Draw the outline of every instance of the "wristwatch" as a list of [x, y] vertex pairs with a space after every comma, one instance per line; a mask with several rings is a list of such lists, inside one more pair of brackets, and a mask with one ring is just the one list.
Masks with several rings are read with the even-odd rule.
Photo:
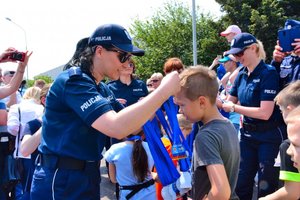
[[232, 107], [230, 108], [230, 112], [234, 112], [235, 110], [235, 104], [232, 104]]

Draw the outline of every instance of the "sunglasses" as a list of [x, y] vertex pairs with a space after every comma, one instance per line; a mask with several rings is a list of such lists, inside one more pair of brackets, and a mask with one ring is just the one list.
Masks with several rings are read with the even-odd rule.
[[151, 84], [147, 84], [147, 87], [152, 87], [154, 85]]
[[150, 80], [155, 83], [159, 82], [159, 80], [155, 79], [154, 80]]
[[251, 47], [247, 47], [245, 48], [240, 52], [236, 54], [233, 55], [236, 57], [242, 57], [243, 56], [245, 51], [249, 48]]
[[6, 71], [8, 72], [4, 73], [4, 76], [9, 75], [13, 76], [15, 73], [15, 71]]
[[132, 55], [127, 53], [128, 52], [119, 51], [121, 50], [111, 49], [107, 49], [107, 51], [110, 51], [119, 53], [118, 57], [120, 62], [123, 63], [124, 63], [131, 58]]

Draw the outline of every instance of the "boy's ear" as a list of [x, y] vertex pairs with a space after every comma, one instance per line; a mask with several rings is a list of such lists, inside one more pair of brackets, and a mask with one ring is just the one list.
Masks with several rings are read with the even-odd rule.
[[204, 106], [205, 105], [207, 100], [205, 96], [200, 96], [199, 98], [198, 96], [198, 101], [200, 106]]
[[285, 108], [289, 111], [291, 111], [296, 107], [290, 104]]

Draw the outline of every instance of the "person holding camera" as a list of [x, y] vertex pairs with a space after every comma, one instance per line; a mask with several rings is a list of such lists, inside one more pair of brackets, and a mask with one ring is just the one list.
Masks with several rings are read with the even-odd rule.
[[38, 156], [31, 189], [31, 200], [50, 199], [100, 199], [100, 179], [99, 162], [102, 157], [101, 153], [107, 136], [121, 139], [138, 130], [170, 96], [176, 94], [180, 89], [178, 72], [174, 72], [165, 77], [161, 84], [157, 89], [137, 103], [127, 107], [118, 112], [114, 111], [114, 106], [118, 103], [113, 94], [102, 80], [106, 77], [115, 80], [119, 78], [121, 69], [128, 64], [131, 57], [144, 55], [144, 51], [133, 45], [129, 34], [126, 29], [119, 25], [113, 24], [107, 24], [98, 27], [87, 41], [87, 46], [76, 61], [60, 74], [53, 83], [48, 93], [43, 120], [41, 143], [38, 150], [42, 153]]
[[[271, 63], [271, 65], [272, 65], [276, 68], [280, 75], [280, 86], [282, 90], [287, 84], [296, 80], [300, 80], [300, 35], [299, 38], [293, 39], [295, 40], [291, 42], [291, 45], [293, 49], [291, 52], [284, 52], [282, 47], [280, 45], [280, 41], [278, 40], [274, 50], [273, 53], [273, 59]], [[300, 33], [300, 21], [293, 20], [289, 20], [286, 22], [286, 26], [292, 26], [289, 28], [298, 29]], [[285, 39], [280, 37], [282, 43], [286, 43], [286, 41], [282, 41]], [[291, 29], [287, 29], [287, 31], [289, 30]]]
[[[24, 56], [21, 61], [18, 62], [18, 66], [16, 72], [13, 76], [10, 82], [6, 85], [0, 86], [0, 99], [4, 98], [10, 95], [14, 92], [17, 91], [23, 79], [23, 76], [29, 59], [32, 53], [27, 51], [26, 52], [22, 54]], [[15, 57], [10, 56], [13, 55], [16, 51], [17, 53], [16, 49], [12, 48], [9, 48], [6, 50], [1, 54], [0, 55], [0, 63], [11, 62], [17, 62], [15, 58]]]

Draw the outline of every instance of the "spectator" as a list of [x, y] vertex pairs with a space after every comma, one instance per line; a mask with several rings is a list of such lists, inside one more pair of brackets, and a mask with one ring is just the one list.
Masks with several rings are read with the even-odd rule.
[[[7, 85], [3, 86], [0, 87], [0, 99], [2, 99], [17, 91], [20, 85], [23, 78], [24, 73], [30, 56], [31, 56], [32, 52], [26, 52], [24, 62], [18, 62], [18, 67], [15, 74], [11, 80]], [[11, 59], [8, 55], [17, 50], [13, 48], [9, 48], [1, 54], [0, 55], [0, 63], [9, 62], [15, 62], [15, 61]]]
[[125, 66], [125, 64], [123, 67], [120, 71], [120, 78], [117, 80], [109, 82], [108, 85], [109, 89], [113, 92], [118, 101], [125, 106], [128, 106], [133, 104], [140, 100], [142, 98], [148, 95], [148, 91], [145, 82], [136, 78], [135, 77], [134, 73], [135, 69], [135, 65], [134, 61], [130, 58], [129, 63], [129, 64]]
[[147, 78], [146, 84], [148, 91], [148, 93], [152, 92], [154, 90], [150, 77], [148, 80]]
[[172, 57], [174, 58], [169, 58], [164, 64], [163, 70], [165, 74], [165, 75], [173, 71], [178, 71], [176, 72], [181, 73], [184, 69], [185, 67], [180, 59], [176, 57]]
[[46, 82], [45, 81], [41, 79], [37, 79], [36, 81], [35, 79], [34, 85], [35, 87], [39, 87], [41, 90], [46, 84]]
[[228, 43], [230, 44], [233, 38], [237, 35], [241, 33], [241, 29], [236, 25], [232, 25], [228, 26], [226, 30], [222, 32], [221, 33], [220, 35], [226, 38]]
[[[224, 89], [221, 93], [220, 98], [223, 100], [221, 101], [226, 101], [232, 88], [237, 75], [238, 75], [238, 73], [241, 68], [233, 55], [228, 55], [221, 59], [219, 59], [219, 63], [222, 63], [224, 66], [227, 72], [220, 81]], [[230, 112], [228, 117], [229, 119], [233, 124], [237, 131], [238, 132], [239, 132], [240, 124], [240, 114], [234, 112]]]
[[[285, 139], [280, 146], [279, 163], [280, 161], [280, 172], [279, 179], [284, 181], [284, 186], [279, 189], [275, 192], [260, 199], [261, 200], [270, 200], [291, 199], [297, 199], [300, 197], [298, 192], [300, 187], [300, 176], [297, 169], [293, 166], [293, 162], [290, 157], [287, 153], [287, 150], [290, 145], [290, 141]], [[274, 100], [279, 107], [282, 113], [284, 120], [285, 120], [290, 112], [295, 108], [300, 105], [300, 80], [297, 81], [290, 84], [278, 93]]]
[[[21, 102], [22, 98], [21, 93], [18, 91], [17, 91], [13, 93], [9, 96], [2, 99], [0, 100], [5, 103], [8, 108], [10, 108], [11, 105], [17, 104]], [[11, 70], [6, 70], [3, 72], [3, 76], [2, 78], [4, 85], [5, 85], [9, 84], [11, 80], [15, 73], [15, 71]]]
[[[282, 47], [281, 49], [280, 45], [278, 40], [277, 43], [273, 52], [273, 59], [271, 63], [277, 70], [279, 72], [280, 76], [280, 87], [281, 89], [287, 85], [289, 83], [296, 80], [300, 80], [300, 38], [294, 40], [296, 41], [291, 45], [294, 46], [294, 50], [291, 52], [282, 52]], [[293, 20], [295, 23], [293, 28], [297, 28], [300, 29], [300, 21]], [[285, 26], [290, 26], [289, 21], [285, 22]]]
[[152, 87], [155, 89], [157, 89], [159, 85], [160, 85], [163, 78], [163, 75], [161, 73], [157, 72], [158, 73], [153, 73], [150, 79], [151, 79]]
[[[287, 150], [287, 152], [291, 157], [291, 158], [294, 163], [294, 165], [298, 170], [299, 173], [300, 172], [300, 151], [299, 147], [300, 143], [300, 106], [299, 106], [293, 110], [289, 115], [286, 120], [287, 124], [287, 128], [288, 136], [289, 139], [291, 144]], [[298, 191], [294, 191], [298, 193], [297, 197], [299, 198], [300, 196], [300, 192], [298, 187]], [[299, 179], [299, 174], [298, 172], [297, 176]]]
[[238, 199], [234, 190], [236, 184], [238, 173], [239, 153], [238, 138], [234, 126], [220, 114], [215, 104], [219, 86], [216, 75], [213, 71], [206, 67], [198, 66], [185, 69], [180, 75], [181, 91], [175, 95], [174, 102], [180, 106], [179, 110], [189, 121], [194, 122], [202, 121], [204, 125], [199, 128], [199, 132], [196, 136], [194, 143], [193, 156], [193, 184], [192, 188], [193, 192], [193, 199], [204, 199], [208, 198], [221, 199]]
[[[39, 147], [41, 154], [34, 173], [31, 190], [31, 200], [52, 198], [61, 199], [100, 199], [100, 190], [99, 185], [100, 177], [98, 164], [102, 157], [101, 153], [107, 136], [121, 139], [139, 129], [169, 97], [179, 90], [179, 79], [176, 71], [167, 76], [158, 88], [142, 100], [117, 112], [113, 110], [119, 104], [106, 84], [101, 81], [106, 77], [115, 80], [119, 78], [119, 73], [123, 66], [128, 65], [131, 55], [142, 56], [144, 51], [134, 46], [127, 31], [121, 26], [114, 24], [107, 24], [98, 27], [90, 37], [86, 48], [80, 55], [79, 60], [73, 60], [73, 65], [77, 67], [66, 66], [70, 68], [60, 74], [53, 83], [48, 93], [43, 121], [41, 143]], [[66, 176], [71, 178], [66, 182]]]
[[16, 137], [14, 157], [19, 159], [21, 162], [23, 170], [20, 171], [21, 179], [21, 184], [20, 188], [17, 184], [16, 193], [16, 199], [30, 199], [29, 195], [30, 191], [27, 187], [27, 180], [31, 178], [32, 174], [31, 172], [32, 168], [31, 156], [24, 156], [20, 151], [20, 147], [21, 141], [24, 135], [24, 130], [26, 123], [32, 120], [41, 116], [43, 112], [43, 108], [40, 104], [40, 88], [36, 87], [32, 87], [27, 89], [24, 95], [24, 99], [21, 103], [13, 105], [10, 109], [8, 115], [8, 119], [7, 126], [8, 132]]
[[147, 200], [147, 199], [151, 200], [155, 199], [155, 192], [154, 181], [151, 174], [151, 171], [154, 165], [154, 162], [149, 148], [147, 143], [142, 140], [142, 135], [141, 133], [137, 135], [129, 135], [125, 141], [117, 144], [113, 144], [109, 150], [105, 153], [104, 157], [107, 162], [109, 162], [109, 171], [111, 182], [120, 184], [120, 200], [130, 199], [134, 200], [134, 199], [138, 200], [142, 199]]
[[231, 48], [227, 53], [234, 55], [237, 60], [244, 66], [240, 71], [230, 92], [229, 101], [223, 103], [223, 109], [228, 112], [235, 112], [244, 115], [242, 126], [240, 130], [240, 136], [241, 160], [238, 181], [236, 191], [240, 199], [247, 200], [251, 200], [253, 192], [254, 178], [258, 171], [258, 197], [262, 197], [275, 191], [278, 184], [278, 178], [279, 172], [278, 168], [274, 167], [274, 162], [279, 150], [279, 146], [286, 137], [286, 128], [278, 107], [275, 106], [274, 99], [279, 90], [279, 77], [275, 68], [264, 63], [265, 54], [262, 43], [249, 33], [242, 33], [235, 36]]
[[1, 86], [3, 82], [2, 77], [2, 68], [0, 68], [0, 86]]

